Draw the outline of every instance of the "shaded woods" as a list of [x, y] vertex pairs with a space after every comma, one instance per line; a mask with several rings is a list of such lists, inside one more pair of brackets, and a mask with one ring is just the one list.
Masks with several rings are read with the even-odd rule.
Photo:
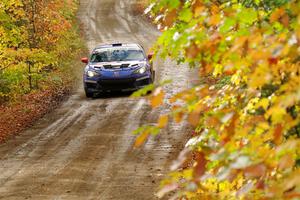
[[[83, 46], [81, 41], [75, 16], [78, 5], [78, 2], [74, 0], [56, 0], [52, 1], [40, 0], [4, 0], [0, 2], [0, 102], [2, 106], [0, 106], [0, 137], [9, 132], [19, 132], [16, 130], [8, 130], [11, 128], [20, 130], [48, 111], [50, 107], [57, 104], [58, 100], [62, 98], [70, 89], [74, 82], [74, 77], [76, 69], [73, 62], [75, 56], [79, 54]], [[8, 118], [11, 123], [11, 127], [7, 127], [7, 123]]]

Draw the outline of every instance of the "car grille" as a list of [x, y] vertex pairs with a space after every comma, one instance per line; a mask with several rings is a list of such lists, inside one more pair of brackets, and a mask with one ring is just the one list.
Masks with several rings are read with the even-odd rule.
[[101, 80], [99, 83], [100, 87], [107, 90], [120, 90], [124, 89], [133, 88], [135, 87], [135, 79], [122, 79], [118, 80]]
[[104, 65], [103, 67], [106, 69], [111, 69], [112, 67], [112, 65]]
[[104, 65], [103, 67], [106, 69], [120, 68], [128, 68], [130, 64], [123, 64], [121, 65]]
[[121, 68], [128, 68], [129, 66], [129, 64], [123, 64], [122, 63]]

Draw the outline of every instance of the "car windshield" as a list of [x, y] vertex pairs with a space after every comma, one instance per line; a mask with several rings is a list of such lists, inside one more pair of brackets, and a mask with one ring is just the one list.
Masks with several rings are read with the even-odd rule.
[[127, 61], [144, 60], [145, 58], [144, 54], [142, 50], [137, 48], [105, 48], [101, 49], [95, 50], [91, 57], [91, 62], [106, 62], [123, 61]]

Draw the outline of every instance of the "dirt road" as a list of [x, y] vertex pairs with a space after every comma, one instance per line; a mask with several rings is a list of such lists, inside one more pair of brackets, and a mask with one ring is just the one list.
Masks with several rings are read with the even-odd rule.
[[[134, 138], [131, 132], [141, 125], [154, 122], [160, 113], [166, 112], [167, 108], [153, 111], [149, 107], [144, 99], [131, 99], [126, 95], [115, 95], [92, 99], [85, 98], [81, 87], [62, 106], [36, 123], [34, 126], [17, 137], [0, 146], [0, 199], [36, 199], [41, 200], [68, 199], [72, 200], [81, 199], [121, 199], [138, 200], [155, 199], [154, 193], [176, 154], [181, 149], [185, 136], [181, 133], [185, 127], [181, 124], [171, 124], [166, 131], [156, 138], [150, 138], [146, 145], [136, 150], [132, 149]], [[160, 33], [139, 17], [132, 14], [130, 0], [81, 0], [80, 5], [79, 18], [84, 26], [88, 46], [90, 50], [100, 43], [110, 41], [127, 41], [138, 42], [148, 48]], [[176, 81], [167, 88], [168, 95], [188, 85], [187, 77], [189, 72], [184, 68], [177, 68], [170, 62], [158, 62], [155, 65], [158, 80], [167, 79], [171, 77]]]

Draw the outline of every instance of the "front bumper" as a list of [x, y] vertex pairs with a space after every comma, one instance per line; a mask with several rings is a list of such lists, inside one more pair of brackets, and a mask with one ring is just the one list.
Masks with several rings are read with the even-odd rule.
[[84, 85], [85, 89], [89, 92], [100, 92], [119, 91], [134, 91], [142, 88], [152, 83], [151, 77], [149, 76], [143, 76], [145, 77], [136, 78], [132, 78], [112, 79], [102, 79], [95, 81], [97, 80], [84, 80]]

